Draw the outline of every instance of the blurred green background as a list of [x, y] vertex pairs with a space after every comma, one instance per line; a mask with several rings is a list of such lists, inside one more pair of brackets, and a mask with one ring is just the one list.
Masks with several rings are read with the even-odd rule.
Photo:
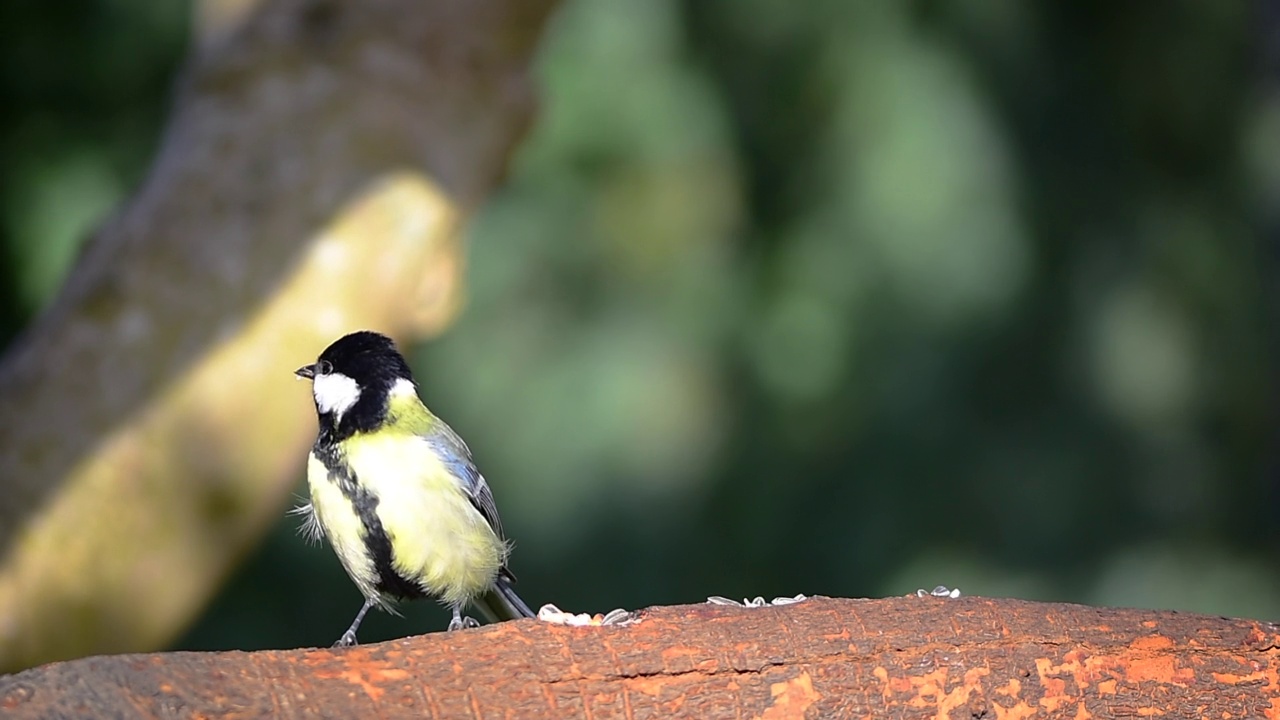
[[[427, 402], [470, 442], [516, 544], [513, 566], [527, 601], [581, 611], [701, 601], [710, 594], [887, 596], [945, 584], [971, 594], [1190, 610], [1272, 619], [1280, 617], [1275, 411], [1277, 230], [1280, 219], [1280, 13], [1247, 3], [971, 2], [834, 3], [817, 0], [568, 0], [560, 10], [540, 56], [542, 112], [507, 181], [470, 228], [469, 306], [451, 331], [414, 354]], [[3, 276], [0, 280], [0, 330], [6, 343], [54, 293], [80, 241], [139, 180], [156, 145], [173, 79], [188, 44], [189, 6], [167, 1], [77, 0], [62, 3], [10, 2], [0, 7]], [[329, 644], [361, 603], [329, 549], [306, 546], [282, 507], [280, 524], [182, 641], [181, 648], [253, 648]], [[402, 619], [374, 616], [361, 634], [365, 642], [444, 628], [445, 613], [419, 603]]]

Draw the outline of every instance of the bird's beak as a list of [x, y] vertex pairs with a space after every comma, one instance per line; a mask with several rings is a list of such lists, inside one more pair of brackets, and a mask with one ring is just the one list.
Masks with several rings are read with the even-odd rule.
[[299, 378], [314, 379], [315, 376], [314, 365], [306, 365], [295, 370], [295, 376]]

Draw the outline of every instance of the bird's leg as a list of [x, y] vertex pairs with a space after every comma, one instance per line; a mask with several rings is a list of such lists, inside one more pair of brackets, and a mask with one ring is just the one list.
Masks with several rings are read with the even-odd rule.
[[349, 628], [343, 634], [339, 640], [335, 643], [334, 647], [347, 647], [357, 645], [356, 633], [366, 614], [375, 604], [374, 599], [366, 599], [362, 607]]
[[447, 630], [452, 631], [462, 629], [479, 627], [480, 623], [473, 618], [461, 616], [461, 607], [454, 607], [452, 610], [452, 618]]

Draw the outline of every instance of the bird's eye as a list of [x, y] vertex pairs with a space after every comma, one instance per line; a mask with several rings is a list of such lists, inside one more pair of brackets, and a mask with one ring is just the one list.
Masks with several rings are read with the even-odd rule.
[[316, 373], [319, 375], [329, 375], [333, 370], [333, 366], [328, 360], [320, 360], [316, 365]]

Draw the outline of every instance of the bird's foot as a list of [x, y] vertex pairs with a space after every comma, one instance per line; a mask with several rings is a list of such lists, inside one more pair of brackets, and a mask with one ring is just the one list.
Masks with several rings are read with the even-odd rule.
[[482, 625], [475, 619], [468, 616], [462, 616], [459, 612], [455, 612], [448, 627], [448, 631], [477, 628]]
[[335, 644], [334, 647], [348, 647], [357, 645], [356, 633], [366, 614], [369, 610], [377, 604], [376, 600], [371, 598], [367, 598], [351, 624]]

